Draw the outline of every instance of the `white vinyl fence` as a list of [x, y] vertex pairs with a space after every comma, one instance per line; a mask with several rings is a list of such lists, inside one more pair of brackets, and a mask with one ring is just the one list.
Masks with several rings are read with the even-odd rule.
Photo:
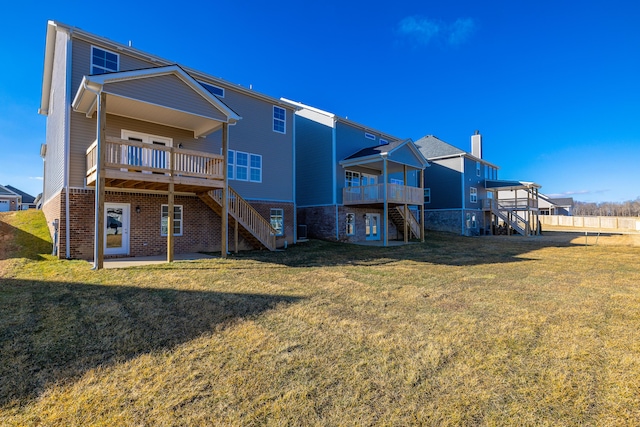
[[612, 231], [640, 231], [640, 218], [632, 217], [587, 216], [570, 216], [548, 215], [540, 215], [539, 217], [543, 230], [545, 226], [575, 228]]

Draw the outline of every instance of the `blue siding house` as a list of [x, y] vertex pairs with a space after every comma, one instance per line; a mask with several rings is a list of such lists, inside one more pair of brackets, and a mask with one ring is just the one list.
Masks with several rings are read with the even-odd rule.
[[286, 101], [297, 108], [295, 115], [296, 159], [296, 195], [298, 222], [306, 230], [308, 237], [350, 242], [379, 241], [386, 246], [390, 240], [424, 239], [424, 228], [419, 225], [423, 196], [421, 173], [428, 164], [426, 160], [411, 140], [399, 138], [339, 117], [334, 114], [292, 101]]

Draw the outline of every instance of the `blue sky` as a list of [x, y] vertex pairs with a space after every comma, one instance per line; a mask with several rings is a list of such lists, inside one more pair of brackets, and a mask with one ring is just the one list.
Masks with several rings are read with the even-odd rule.
[[37, 115], [41, 93], [46, 20], [54, 19], [148, 52], [278, 98], [285, 97], [324, 109], [399, 137], [417, 139], [429, 133], [463, 149], [470, 150], [470, 137], [477, 128], [483, 135], [484, 158], [500, 167], [499, 178], [539, 182], [545, 194], [571, 196], [580, 201], [627, 201], [640, 196], [640, 2], [615, 0], [580, 2], [546, 1], [394, 1], [392, 7], [374, 2], [218, 1], [165, 2], [112, 1], [101, 11], [98, 5], [73, 0], [64, 2], [13, 2], [5, 6], [0, 54], [0, 181], [35, 195], [41, 191], [42, 162], [38, 150], [45, 137], [46, 118]]

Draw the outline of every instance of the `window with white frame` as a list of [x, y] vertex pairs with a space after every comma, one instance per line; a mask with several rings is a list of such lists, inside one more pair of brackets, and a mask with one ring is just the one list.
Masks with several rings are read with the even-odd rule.
[[[181, 236], [183, 233], [183, 205], [174, 205], [174, 219], [173, 236]], [[168, 220], [169, 212], [168, 205], [163, 204], [161, 207], [161, 236], [167, 236], [168, 224]]]
[[91, 48], [91, 74], [102, 74], [110, 72], [115, 72], [119, 71], [119, 55], [115, 53], [93, 46]]
[[235, 179], [241, 181], [248, 181], [249, 154], [244, 152], [236, 151], [235, 154]]
[[350, 236], [355, 235], [355, 213], [347, 213], [346, 216], [346, 235]]
[[255, 154], [249, 154], [249, 180], [252, 182], [262, 182], [262, 156]]
[[262, 182], [262, 156], [257, 154], [242, 152], [240, 151], [228, 150], [228, 179], [232, 180], [247, 181], [259, 183]]
[[477, 189], [474, 187], [470, 187], [470, 202], [473, 203], [477, 203]]
[[371, 133], [365, 132], [365, 138], [373, 140], [377, 139], [375, 135]]
[[481, 175], [481, 164], [480, 162], [476, 162], [476, 174], [479, 178]]
[[199, 83], [209, 92], [214, 95], [224, 98], [225, 92], [223, 88], [206, 83], [200, 81]]
[[430, 188], [424, 188], [424, 203], [430, 203], [431, 201], [431, 193]]
[[381, 138], [379, 140], [379, 145], [385, 145], [389, 144], [388, 140]]
[[276, 231], [276, 236], [282, 236], [284, 233], [284, 226], [283, 228], [284, 220], [284, 214], [283, 209], [279, 208], [271, 208], [270, 211], [270, 221], [271, 225]]
[[403, 179], [391, 178], [390, 177], [390, 182], [391, 184], [404, 185], [404, 181]]
[[356, 187], [360, 186], [360, 174], [361, 173], [347, 170], [345, 172], [345, 187], [349, 188], [350, 187]]
[[235, 151], [233, 150], [228, 150], [228, 155], [227, 157], [228, 161], [228, 165], [227, 169], [228, 179], [232, 180], [236, 178], [234, 174], [235, 170]]
[[286, 133], [286, 110], [283, 108], [277, 106], [273, 106], [273, 131], [280, 133]]

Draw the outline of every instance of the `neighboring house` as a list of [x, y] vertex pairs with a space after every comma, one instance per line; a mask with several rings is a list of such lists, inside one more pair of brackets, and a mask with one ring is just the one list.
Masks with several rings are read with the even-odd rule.
[[573, 198], [552, 198], [546, 195], [540, 194], [539, 206], [539, 210], [541, 215], [551, 215], [572, 216], [574, 202]]
[[[531, 226], [522, 227], [519, 212], [523, 210], [527, 212], [525, 216], [529, 218], [531, 209], [537, 210], [537, 184], [531, 183], [498, 180], [498, 167], [482, 158], [482, 137], [477, 131], [471, 138], [471, 152], [467, 152], [447, 143], [432, 135], [428, 135], [414, 142], [432, 166], [426, 171], [424, 187], [425, 227], [432, 230], [445, 231], [468, 236], [494, 233], [497, 226], [503, 222], [509, 223], [515, 230], [524, 234], [531, 234]], [[508, 192], [520, 189], [526, 192], [531, 196], [517, 202]]]
[[10, 190], [15, 193], [21, 196], [21, 203], [19, 209], [21, 210], [25, 210], [33, 208], [34, 209], [36, 208], [35, 197], [28, 194], [10, 185], [6, 185], [5, 188]]
[[171, 260], [174, 252], [221, 251], [255, 248], [273, 249], [296, 242], [296, 216], [294, 186], [294, 163], [293, 106], [257, 92], [58, 22], [50, 21], [47, 28], [43, 85], [40, 113], [47, 116], [46, 145], [41, 151], [44, 158], [43, 210], [53, 232], [54, 222], [59, 226], [57, 253], [66, 258], [94, 259], [94, 268], [100, 268], [103, 256], [140, 256], [164, 254]]
[[423, 197], [422, 180], [416, 177], [427, 167], [427, 162], [411, 140], [403, 140], [339, 117], [331, 113], [291, 101], [287, 101], [299, 109], [295, 114], [296, 152], [297, 175], [296, 180], [296, 196], [299, 224], [305, 228], [309, 237], [347, 242], [378, 241], [385, 245], [392, 239], [424, 238], [424, 228], [419, 225], [419, 220]]
[[20, 210], [21, 202], [21, 196], [9, 188], [11, 186], [6, 186], [0, 185], [0, 212], [15, 211]]

